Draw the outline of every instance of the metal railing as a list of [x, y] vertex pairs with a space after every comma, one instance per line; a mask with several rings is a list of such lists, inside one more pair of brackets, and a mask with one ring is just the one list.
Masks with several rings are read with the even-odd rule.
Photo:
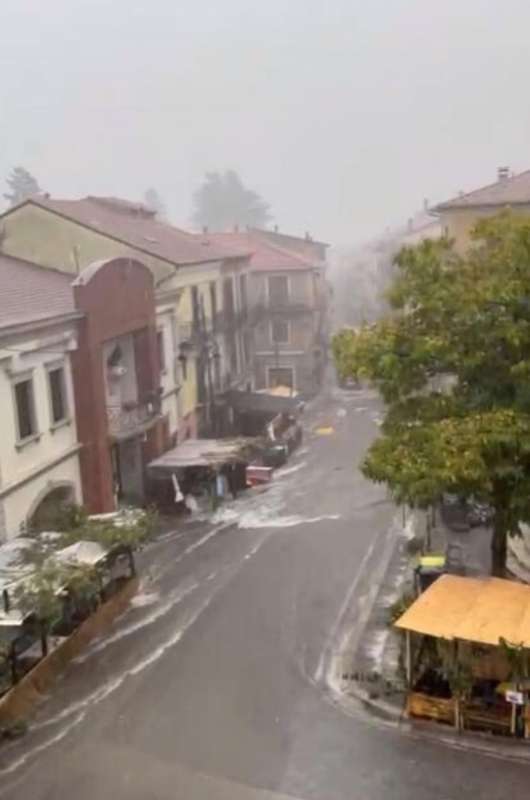
[[141, 430], [160, 413], [160, 402], [158, 399], [153, 401], [140, 403], [124, 403], [121, 405], [111, 405], [107, 406], [107, 411], [108, 431], [110, 435], [119, 437], [134, 433], [136, 431]]

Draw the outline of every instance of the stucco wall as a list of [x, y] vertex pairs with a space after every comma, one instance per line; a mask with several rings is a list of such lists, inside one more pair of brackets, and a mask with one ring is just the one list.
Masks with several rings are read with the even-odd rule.
[[[472, 229], [478, 220], [498, 214], [504, 209], [500, 207], [484, 209], [454, 209], [441, 212], [440, 217], [442, 231], [455, 240], [455, 247], [459, 253], [463, 251], [469, 246], [471, 241], [470, 236]], [[527, 206], [515, 207], [511, 209], [515, 214], [530, 215], [530, 205]]]
[[[4, 507], [5, 527], [5, 538], [10, 539], [20, 534], [40, 502], [51, 492], [55, 489], [64, 487], [71, 490], [73, 499], [78, 503], [82, 502], [81, 482], [78, 452], [73, 452], [68, 458], [56, 466], [49, 468], [44, 472], [22, 484], [19, 488], [5, 495], [0, 500]], [[0, 494], [0, 498], [4, 493], [5, 489]]]
[[[77, 444], [77, 435], [72, 382], [71, 357], [65, 346], [67, 341], [75, 342], [76, 330], [72, 324], [51, 327], [40, 334], [13, 336], [0, 342], [0, 418], [2, 422], [2, 434], [0, 438], [0, 501], [4, 508], [0, 516], [0, 535], [11, 537], [17, 535], [31, 508], [48, 484], [66, 483], [71, 486], [77, 500], [82, 498], [78, 456], [73, 451]], [[18, 378], [32, 377], [37, 436], [25, 442], [18, 442], [17, 420], [13, 386]], [[68, 414], [66, 423], [55, 426], [52, 420], [47, 367], [52, 365], [64, 367]]]
[[90, 229], [33, 205], [25, 205], [5, 217], [2, 224], [5, 235], [3, 249], [5, 253], [32, 261], [41, 265], [63, 270], [75, 274], [95, 261], [119, 256], [136, 258], [149, 267], [157, 281], [173, 273], [174, 267], [162, 260], [144, 253]]
[[315, 287], [315, 277], [312, 271], [288, 272], [275, 271], [270, 273], [260, 272], [251, 273], [249, 277], [249, 298], [253, 304], [262, 304], [267, 303], [268, 297], [268, 277], [271, 275], [286, 275], [289, 282], [289, 302], [292, 304], [302, 304], [311, 307], [315, 305], [316, 296]]
[[178, 359], [178, 334], [176, 327], [175, 308], [170, 307], [158, 307], [156, 321], [157, 331], [163, 338], [164, 364], [160, 376], [160, 385], [162, 389], [162, 412], [167, 418], [170, 437], [174, 437], [178, 432], [180, 411], [179, 387], [181, 383], [181, 368]]

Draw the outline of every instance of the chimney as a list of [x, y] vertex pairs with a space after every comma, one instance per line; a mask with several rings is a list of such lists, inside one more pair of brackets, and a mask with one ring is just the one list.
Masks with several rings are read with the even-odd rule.
[[510, 175], [510, 168], [507, 166], [500, 166], [502, 167], [498, 167], [497, 174], [499, 183], [500, 182], [509, 179]]
[[278, 233], [279, 232], [279, 228], [278, 225], [274, 225], [274, 233]]
[[202, 228], [202, 232], [205, 236], [206, 235], [208, 234], [208, 226], [206, 225], [205, 224]]
[[305, 241], [310, 242], [312, 241], [312, 238], [309, 232], [306, 231], [305, 234]]
[[426, 214], [429, 210], [429, 202], [428, 198], [424, 198], [423, 201], [423, 209]]
[[235, 233], [239, 233], [239, 225], [237, 224], [235, 224], [233, 228], [233, 232]]
[[408, 232], [412, 232], [414, 227], [414, 221], [412, 217], [411, 216], [408, 220], [407, 225]]

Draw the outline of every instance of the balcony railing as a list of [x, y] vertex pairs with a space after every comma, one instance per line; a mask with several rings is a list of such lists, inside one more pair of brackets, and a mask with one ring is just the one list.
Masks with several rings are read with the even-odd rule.
[[255, 304], [250, 311], [251, 321], [255, 322], [261, 319], [275, 315], [289, 316], [293, 317], [298, 315], [309, 314], [314, 314], [320, 311], [320, 307], [305, 300], [299, 300], [293, 299], [291, 300], [285, 300], [279, 303], [274, 303], [270, 301], [260, 301]]
[[107, 411], [108, 431], [111, 436], [121, 438], [129, 436], [146, 428], [160, 413], [160, 401], [157, 397], [154, 401], [139, 403], [124, 403], [121, 405], [113, 405], [107, 406]]

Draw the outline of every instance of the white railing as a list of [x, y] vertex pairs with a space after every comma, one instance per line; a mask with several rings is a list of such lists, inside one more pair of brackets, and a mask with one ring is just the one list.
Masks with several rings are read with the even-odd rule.
[[138, 403], [136, 404], [128, 404], [107, 406], [108, 431], [113, 436], [125, 435], [141, 428], [151, 420], [157, 413], [157, 409], [155, 403]]

